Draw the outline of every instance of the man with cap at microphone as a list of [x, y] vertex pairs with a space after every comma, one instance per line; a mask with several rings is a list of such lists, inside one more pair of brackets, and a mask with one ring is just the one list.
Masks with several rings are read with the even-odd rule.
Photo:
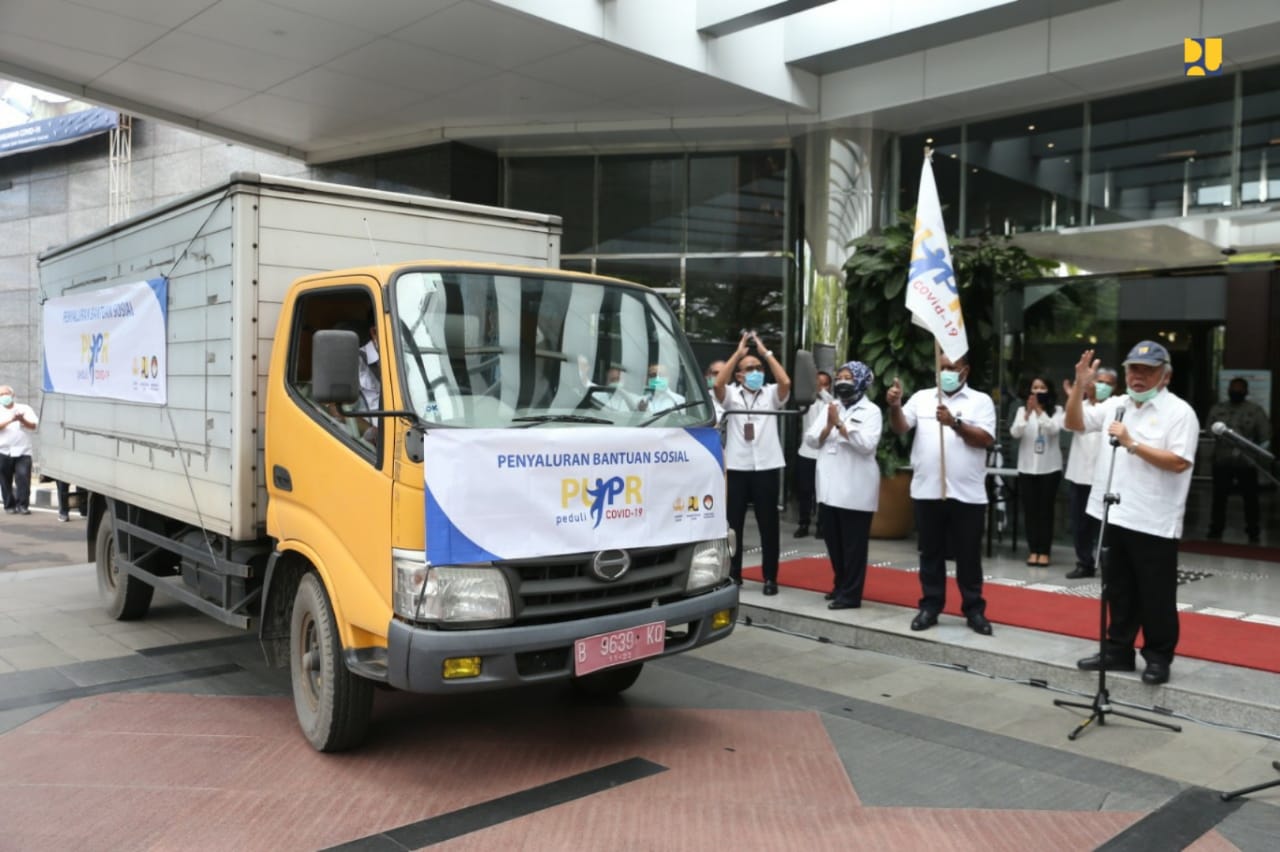
[[1087, 349], [1075, 366], [1076, 380], [1065, 406], [1065, 426], [1076, 431], [1104, 431], [1115, 449], [1104, 445], [1096, 461], [1087, 514], [1102, 519], [1108, 474], [1114, 454], [1114, 472], [1110, 490], [1121, 499], [1109, 509], [1103, 543], [1106, 554], [1102, 568], [1110, 615], [1105, 652], [1077, 662], [1081, 670], [1135, 671], [1134, 642], [1139, 628], [1144, 635], [1142, 682], [1153, 685], [1167, 682], [1180, 630], [1176, 605], [1177, 554], [1199, 433], [1199, 422], [1192, 408], [1166, 388], [1172, 372], [1168, 350], [1158, 342], [1144, 340], [1132, 347], [1124, 361], [1127, 393], [1085, 409], [1082, 388], [1093, 382], [1099, 363]]

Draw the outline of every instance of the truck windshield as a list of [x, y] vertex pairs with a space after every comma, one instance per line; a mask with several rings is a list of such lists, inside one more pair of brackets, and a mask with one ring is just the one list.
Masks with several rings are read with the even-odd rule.
[[579, 424], [647, 425], [679, 427], [711, 423], [714, 413], [708, 390], [673, 314], [663, 298], [642, 288], [601, 279], [589, 280], [500, 271], [467, 269], [405, 272], [393, 284], [401, 371], [407, 404], [427, 422], [459, 427], [538, 428]]

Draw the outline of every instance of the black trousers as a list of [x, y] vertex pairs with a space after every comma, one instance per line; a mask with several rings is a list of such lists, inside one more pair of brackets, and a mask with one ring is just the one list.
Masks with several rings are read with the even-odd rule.
[[1257, 539], [1260, 533], [1259, 516], [1258, 482], [1256, 469], [1246, 461], [1238, 465], [1227, 463], [1214, 463], [1212, 471], [1212, 493], [1210, 531], [1210, 535], [1221, 535], [1224, 529], [1227, 498], [1233, 485], [1238, 488], [1243, 499], [1247, 537]]
[[1047, 555], [1051, 550], [1054, 528], [1054, 511], [1058, 487], [1062, 476], [1061, 470], [1045, 474], [1018, 474], [1018, 484], [1025, 523], [1025, 534], [1029, 552]]
[[821, 504], [818, 508], [824, 532], [824, 539], [835, 576], [833, 587], [835, 601], [853, 605], [860, 605], [865, 583], [868, 553], [869, 533], [873, 516], [872, 512], [844, 509]]
[[6, 510], [22, 511], [29, 509], [30, 485], [32, 466], [32, 456], [26, 455], [15, 457], [0, 454], [0, 495], [3, 499], [3, 505]]
[[944, 610], [946, 591], [946, 559], [949, 550], [956, 563], [956, 576], [962, 599], [962, 611], [966, 616], [984, 613], [986, 604], [982, 596], [983, 575], [981, 561], [981, 546], [986, 505], [949, 500], [918, 500], [914, 502], [920, 557], [919, 573], [922, 590], [919, 609], [936, 614]]
[[1141, 628], [1144, 638], [1142, 655], [1148, 662], [1171, 663], [1179, 636], [1179, 622], [1176, 604], [1177, 572], [1177, 539], [1159, 537], [1110, 524], [1104, 533], [1103, 576], [1110, 617], [1107, 634], [1108, 651], [1122, 655], [1132, 653], [1137, 632]]
[[1095, 571], [1095, 551], [1100, 522], [1088, 514], [1086, 510], [1091, 492], [1091, 485], [1069, 482], [1069, 504], [1077, 566], [1088, 571]]
[[[816, 460], [798, 455], [794, 458], [793, 479], [797, 503], [798, 525], [804, 527], [809, 526], [815, 506]], [[822, 526], [822, 517], [819, 512], [817, 525]]]
[[778, 574], [779, 552], [779, 517], [777, 505], [780, 469], [757, 471], [742, 471], [729, 469], [727, 473], [727, 508], [729, 524], [736, 536], [737, 547], [731, 561], [731, 575], [736, 581], [741, 579], [742, 557], [744, 546], [743, 532], [748, 504], [752, 505], [761, 540], [762, 554], [762, 571], [765, 581], [776, 582]]

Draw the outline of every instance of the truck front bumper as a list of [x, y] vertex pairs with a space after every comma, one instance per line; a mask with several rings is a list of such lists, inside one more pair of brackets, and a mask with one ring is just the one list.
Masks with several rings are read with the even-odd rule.
[[[662, 656], [683, 652], [725, 638], [732, 632], [737, 615], [738, 587], [731, 583], [724, 587], [657, 607], [557, 623], [472, 630], [441, 630], [424, 628], [393, 619], [389, 627], [387, 657], [387, 683], [402, 690], [431, 694], [449, 694], [568, 679], [573, 676], [572, 650], [575, 640], [660, 621], [666, 623], [667, 637]], [[481, 674], [475, 677], [445, 680], [442, 675], [444, 662], [447, 658], [481, 656]], [[727, 626], [713, 630], [711, 624], [712, 614], [726, 610], [733, 611]]]

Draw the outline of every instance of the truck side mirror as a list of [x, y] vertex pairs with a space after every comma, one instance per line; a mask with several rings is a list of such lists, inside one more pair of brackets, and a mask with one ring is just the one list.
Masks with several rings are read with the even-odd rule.
[[796, 405], [803, 407], [812, 404], [816, 396], [817, 384], [817, 370], [813, 354], [805, 350], [798, 350], [795, 355], [792, 379], [792, 389], [791, 396]]
[[359, 374], [359, 338], [355, 332], [344, 330], [320, 330], [314, 334], [312, 342], [312, 397], [316, 402], [346, 404], [354, 403], [360, 397]]

